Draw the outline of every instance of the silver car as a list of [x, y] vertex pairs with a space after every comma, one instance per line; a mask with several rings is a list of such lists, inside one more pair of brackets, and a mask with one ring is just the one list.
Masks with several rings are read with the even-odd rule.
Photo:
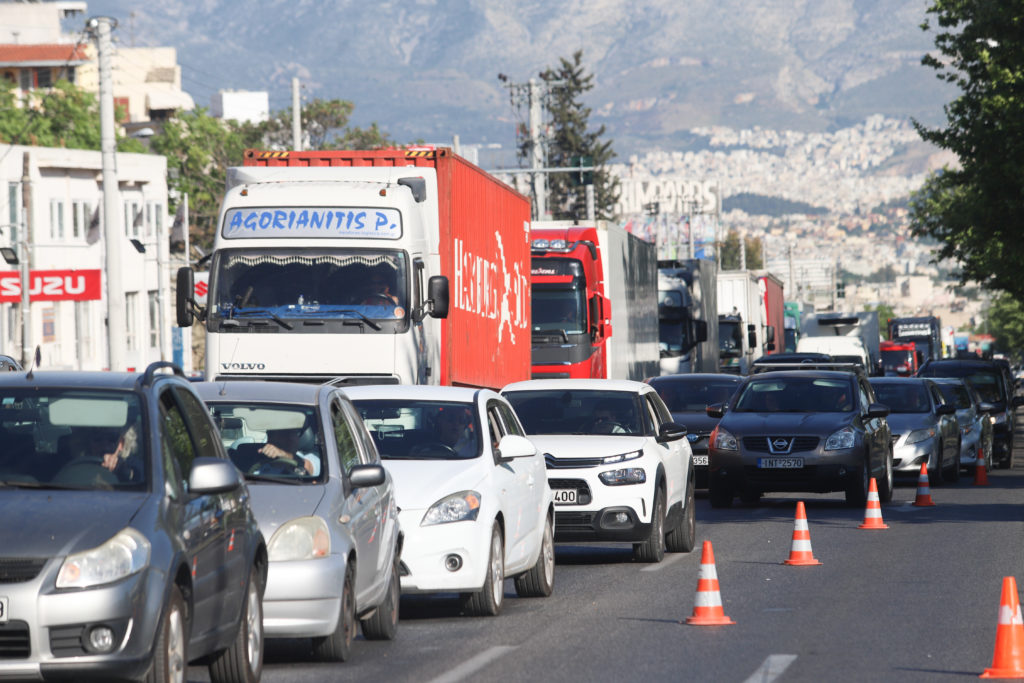
[[971, 471], [977, 465], [979, 447], [987, 470], [992, 469], [992, 453], [993, 421], [989, 413], [984, 409], [992, 407], [982, 402], [977, 392], [966, 378], [951, 378], [937, 377], [932, 380], [938, 385], [946, 401], [955, 406], [957, 421], [961, 436], [960, 466]]
[[26, 678], [183, 680], [190, 660], [207, 660], [213, 681], [257, 681], [261, 675], [263, 647], [261, 599], [267, 567], [266, 548], [247, 500], [248, 491], [226, 454], [203, 405], [179, 369], [173, 375], [157, 372], [170, 363], [154, 363], [142, 374], [99, 372], [5, 372], [0, 374], [0, 501], [3, 511], [0, 544], [0, 678]]
[[392, 481], [380, 462], [378, 452], [346, 394], [339, 388], [294, 383], [233, 381], [229, 382], [200, 382], [195, 385], [219, 428], [227, 453], [248, 480], [255, 514], [268, 543], [269, 569], [264, 602], [264, 627], [268, 637], [311, 637], [316, 655], [323, 660], [344, 661], [350, 658], [357, 618], [366, 639], [392, 639], [397, 633], [400, 586], [398, 563], [402, 543]]
[[946, 402], [937, 384], [930, 378], [877, 377], [869, 379], [879, 402], [889, 407], [888, 421], [894, 442], [893, 465], [895, 474], [918, 475], [922, 463], [927, 463], [930, 484], [936, 485], [943, 479], [950, 482], [959, 480], [961, 445], [955, 405]]

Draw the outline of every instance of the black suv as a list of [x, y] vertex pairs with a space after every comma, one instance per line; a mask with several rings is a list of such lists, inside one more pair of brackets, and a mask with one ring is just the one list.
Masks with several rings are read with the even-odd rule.
[[966, 359], [942, 359], [927, 361], [917, 372], [918, 377], [954, 377], [965, 378], [977, 392], [982, 402], [981, 411], [990, 413], [994, 419], [993, 442], [993, 459], [1000, 468], [1009, 468], [1012, 464], [1014, 425], [1014, 409], [1024, 404], [1024, 397], [1014, 396], [1014, 388], [1001, 367], [994, 361]]

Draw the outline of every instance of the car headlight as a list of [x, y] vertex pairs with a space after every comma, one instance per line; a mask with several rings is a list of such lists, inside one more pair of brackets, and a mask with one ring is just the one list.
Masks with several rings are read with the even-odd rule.
[[855, 447], [855, 432], [852, 427], [847, 426], [830, 435], [826, 441], [824, 448], [825, 451], [834, 450], [849, 449]]
[[723, 450], [738, 450], [738, 444], [737, 439], [726, 430], [716, 427], [710, 440], [712, 448]]
[[463, 521], [471, 521], [477, 519], [481, 502], [480, 494], [475, 491], [463, 491], [448, 496], [434, 503], [426, 512], [421, 522], [421, 526], [425, 526]]
[[994, 420], [994, 424], [1005, 424], [1007, 420], [1005, 412], [999, 412], [993, 416]]
[[646, 475], [643, 468], [624, 468], [602, 472], [598, 476], [602, 483], [609, 486], [614, 486], [646, 483]]
[[56, 588], [85, 588], [107, 584], [117, 581], [140, 571], [148, 565], [150, 554], [150, 543], [141, 533], [128, 526], [103, 544], [92, 549], [69, 555], [65, 558], [56, 580]]
[[912, 431], [908, 436], [905, 443], [909, 445], [910, 444], [918, 443], [927, 439], [934, 437], [936, 434], [936, 429], [933, 427], [930, 428], [920, 429]]
[[330, 534], [325, 520], [314, 515], [291, 520], [280, 526], [269, 542], [267, 551], [269, 561], [293, 561], [325, 558], [330, 555], [331, 549]]
[[643, 456], [643, 450], [638, 450], [632, 452], [605, 457], [602, 461], [603, 464], [611, 464], [630, 460], [637, 459]]

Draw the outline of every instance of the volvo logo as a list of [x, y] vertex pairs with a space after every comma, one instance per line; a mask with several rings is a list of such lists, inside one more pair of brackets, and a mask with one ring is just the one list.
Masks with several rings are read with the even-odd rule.
[[794, 438], [774, 437], [767, 438], [769, 451], [774, 454], [786, 454], [790, 452], [793, 444]]
[[229, 363], [221, 363], [222, 369], [226, 371], [231, 370], [264, 370], [266, 367], [264, 363], [244, 362], [246, 363], [238, 362], [231, 362]]

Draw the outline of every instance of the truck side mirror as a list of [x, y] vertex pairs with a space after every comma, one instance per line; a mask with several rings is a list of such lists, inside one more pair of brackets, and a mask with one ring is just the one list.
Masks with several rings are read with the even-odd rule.
[[430, 313], [431, 317], [443, 319], [448, 317], [449, 309], [449, 282], [447, 276], [431, 276], [428, 282], [428, 302], [430, 305]]
[[708, 323], [704, 320], [695, 320], [695, 338], [697, 342], [704, 342], [708, 340]]
[[176, 276], [176, 311], [177, 325], [180, 327], [189, 327], [193, 324], [194, 286], [194, 274], [191, 268], [186, 266], [178, 269]]
[[755, 325], [751, 324], [747, 326], [748, 330], [748, 347], [752, 349], [757, 347], [757, 340], [756, 329]]
[[592, 337], [599, 334], [601, 317], [600, 302], [597, 295], [593, 295], [588, 302], [588, 311], [590, 322], [589, 328]]
[[769, 346], [769, 350], [774, 350], [775, 332], [775, 327], [769, 324], [766, 328], [766, 341]]

